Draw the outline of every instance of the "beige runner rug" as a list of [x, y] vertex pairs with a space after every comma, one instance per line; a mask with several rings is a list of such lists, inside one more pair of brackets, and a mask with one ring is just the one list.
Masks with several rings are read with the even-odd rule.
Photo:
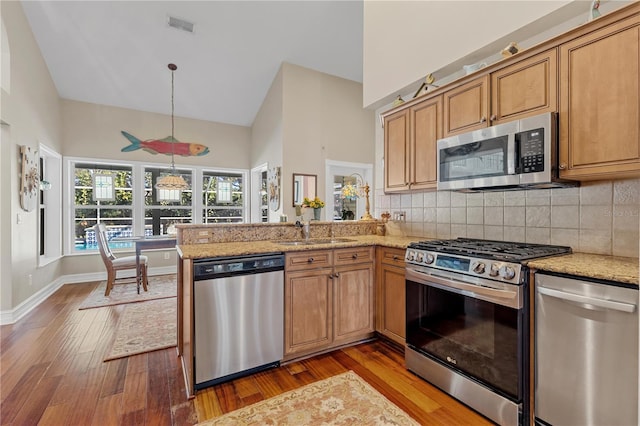
[[198, 424], [207, 426], [218, 425], [340, 425], [407, 425], [416, 426], [420, 424], [350, 370], [349, 372], [302, 387], [206, 421]]
[[177, 291], [176, 274], [153, 276], [148, 278], [148, 291], [145, 292], [141, 285], [140, 294], [137, 293], [137, 287], [134, 277], [131, 282], [121, 281], [117, 282], [108, 296], [104, 295], [106, 284], [106, 280], [99, 284], [79, 306], [79, 310], [122, 304], [139, 302], [172, 297], [176, 297]]
[[117, 327], [112, 345], [106, 356], [105, 361], [166, 348], [177, 345], [177, 298], [167, 298], [163, 299], [129, 304], [125, 306]]

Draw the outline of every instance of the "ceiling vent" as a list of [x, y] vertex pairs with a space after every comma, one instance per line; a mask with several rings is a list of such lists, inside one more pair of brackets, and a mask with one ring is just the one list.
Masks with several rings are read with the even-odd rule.
[[168, 16], [168, 25], [171, 27], [184, 31], [191, 33], [193, 33], [194, 29], [194, 24], [185, 20], [178, 18], [170, 16]]

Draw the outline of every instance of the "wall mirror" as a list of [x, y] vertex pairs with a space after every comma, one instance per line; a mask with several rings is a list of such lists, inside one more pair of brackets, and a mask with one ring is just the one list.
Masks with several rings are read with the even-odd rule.
[[316, 198], [317, 184], [317, 175], [303, 174], [293, 173], [293, 206], [300, 205], [302, 204], [305, 197], [311, 199]]

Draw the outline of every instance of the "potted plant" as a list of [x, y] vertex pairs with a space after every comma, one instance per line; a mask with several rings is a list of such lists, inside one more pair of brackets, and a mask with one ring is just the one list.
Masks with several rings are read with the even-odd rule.
[[314, 212], [314, 219], [316, 220], [320, 220], [321, 209], [325, 206], [325, 204], [322, 200], [317, 197], [316, 197], [312, 200], [308, 199], [310, 198], [305, 197], [303, 200], [303, 206], [313, 208]]

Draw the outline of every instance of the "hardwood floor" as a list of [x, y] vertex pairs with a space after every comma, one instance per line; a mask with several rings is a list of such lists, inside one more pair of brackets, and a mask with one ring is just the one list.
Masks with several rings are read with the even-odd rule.
[[79, 311], [78, 306], [98, 283], [64, 285], [33, 311], [15, 324], [0, 327], [0, 424], [83, 425], [190, 425], [328, 377], [352, 370], [419, 422], [426, 425], [480, 425], [492, 423], [406, 370], [403, 355], [396, 349], [380, 341], [362, 344], [287, 365], [200, 391], [194, 400], [186, 400], [181, 368], [174, 348], [103, 362], [119, 318], [123, 310], [121, 305]]

